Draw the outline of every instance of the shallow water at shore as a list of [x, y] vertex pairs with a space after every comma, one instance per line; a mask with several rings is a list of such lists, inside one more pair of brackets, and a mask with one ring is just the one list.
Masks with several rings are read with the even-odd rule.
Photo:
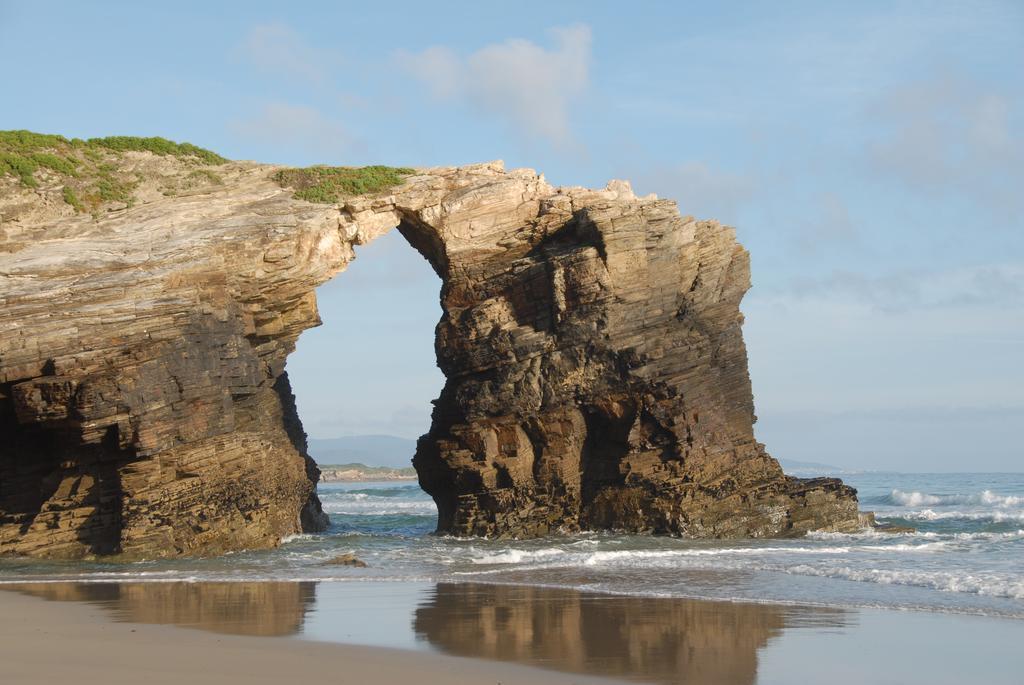
[[990, 685], [1016, 683], [1019, 676], [1016, 649], [1024, 638], [1024, 622], [971, 616], [646, 597], [628, 597], [529, 586], [464, 583], [332, 583], [262, 582], [67, 583], [63, 582], [5, 586], [10, 590], [49, 600], [85, 602], [103, 607], [107, 619], [136, 624], [165, 624], [229, 635], [300, 638], [307, 640], [404, 649], [520, 664], [568, 673], [651, 683], [742, 685], [806, 682], [855, 683], [873, 682], [936, 683], [984, 682]]
[[[523, 541], [460, 539], [431, 535], [437, 515], [433, 502], [413, 483], [341, 483], [320, 485], [321, 497], [333, 523], [325, 534], [296, 536], [276, 550], [234, 554], [214, 559], [171, 560], [122, 564], [98, 562], [66, 563], [0, 559], [0, 582], [77, 580], [94, 582], [199, 580], [228, 582], [255, 580], [349, 582], [382, 581], [515, 584], [650, 597], [683, 597], [826, 606], [900, 608], [1024, 618], [1024, 474], [908, 474], [870, 473], [841, 475], [859, 490], [863, 509], [877, 511], [880, 522], [915, 526], [916, 533], [895, 535], [870, 532], [853, 535], [818, 534], [795, 540], [706, 541], [608, 534], [584, 534]], [[342, 553], [353, 553], [369, 565], [365, 569], [326, 564]]]

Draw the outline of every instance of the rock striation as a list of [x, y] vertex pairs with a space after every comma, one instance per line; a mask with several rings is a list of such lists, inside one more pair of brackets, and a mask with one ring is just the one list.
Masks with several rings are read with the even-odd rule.
[[740, 300], [750, 284], [748, 255], [727, 226], [681, 216], [672, 201], [636, 197], [624, 181], [600, 190], [553, 187], [531, 169], [505, 170], [501, 163], [416, 171], [391, 190], [320, 204], [300, 200], [274, 180], [276, 167], [243, 162], [218, 167], [216, 182], [163, 193], [169, 179], [196, 175], [187, 161], [128, 151], [116, 162], [137, 176], [136, 201], [87, 216], [57, 200], [61, 185], [43, 171], [35, 189], [0, 175], [0, 552], [65, 557], [120, 553], [128, 558], [204, 554], [277, 545], [282, 537], [326, 524], [315, 491], [319, 471], [309, 456], [284, 365], [302, 331], [319, 324], [314, 289], [344, 269], [360, 246], [396, 227], [441, 276], [443, 316], [437, 327], [436, 359], [448, 379], [413, 460], [421, 485], [439, 505], [438, 531], [462, 535], [535, 536], [559, 530], [608, 529], [705, 537], [798, 535], [810, 529], [851, 530], [859, 527], [855, 491], [834, 479], [789, 478], [753, 437], [754, 409], [741, 328]]

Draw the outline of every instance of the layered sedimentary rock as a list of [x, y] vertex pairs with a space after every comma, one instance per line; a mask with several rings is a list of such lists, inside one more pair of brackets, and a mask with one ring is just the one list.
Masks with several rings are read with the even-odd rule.
[[749, 285], [749, 258], [728, 227], [680, 216], [674, 202], [634, 196], [627, 184], [616, 181], [603, 190], [552, 187], [532, 170], [504, 170], [500, 163], [418, 171], [392, 190], [321, 205], [299, 200], [273, 180], [274, 167], [241, 162], [219, 168], [217, 183], [166, 196], [146, 179], [184, 174], [182, 163], [129, 152], [121, 163], [139, 171], [138, 203], [88, 217], [55, 200], [56, 183], [30, 190], [0, 176], [0, 551], [52, 556], [205, 554], [275, 545], [284, 536], [325, 524], [314, 490], [318, 472], [308, 453], [284, 365], [301, 331], [319, 324], [314, 289], [345, 268], [358, 246], [396, 227], [441, 276], [443, 316], [437, 328], [437, 358], [448, 380], [413, 460], [421, 483], [438, 504], [440, 532], [533, 537], [550, 531], [605, 528], [699, 536], [785, 536], [816, 528], [845, 530], [858, 527], [855, 492], [835, 479], [788, 479], [753, 437], [753, 404], [741, 331], [740, 299]]
[[[441, 203], [440, 240], [444, 259], [433, 258], [445, 283], [441, 299], [445, 314], [438, 327], [437, 356], [448, 381], [437, 403], [430, 432], [420, 439], [414, 463], [422, 485], [439, 505], [439, 530], [464, 535], [542, 535], [554, 530], [611, 529], [705, 537], [796, 535], [815, 528], [852, 530], [858, 526], [855, 493], [836, 479], [789, 479], [753, 436], [754, 408], [741, 329], [740, 300], [750, 284], [748, 253], [736, 242], [733, 230], [714, 222], [681, 217], [674, 202], [634, 196], [627, 183], [613, 182], [606, 190], [552, 189], [523, 174], [507, 175], [491, 187], [466, 189]], [[510, 187], [503, 202], [494, 203], [500, 183]]]

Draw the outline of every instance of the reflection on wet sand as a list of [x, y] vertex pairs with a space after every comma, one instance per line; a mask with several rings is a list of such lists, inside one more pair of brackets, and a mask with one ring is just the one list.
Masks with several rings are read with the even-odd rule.
[[9, 585], [4, 588], [52, 600], [67, 601], [83, 601], [100, 605], [114, 613], [116, 620], [135, 623], [170, 624], [222, 633], [257, 636], [279, 636], [295, 634], [301, 631], [307, 613], [315, 600], [316, 584], [309, 582], [240, 582], [78, 583], [57, 583]]
[[848, 622], [847, 612], [840, 610], [659, 598], [620, 597], [524, 586], [438, 584], [429, 601], [416, 610], [414, 625], [417, 634], [442, 651], [456, 655], [526, 663], [569, 672], [633, 678], [664, 683], [715, 683], [723, 685], [748, 685], [756, 681], [759, 650], [786, 629], [803, 625], [842, 627]]
[[317, 582], [194, 582], [50, 583], [1, 586], [51, 600], [90, 602], [106, 608], [119, 621], [166, 624], [241, 635], [282, 636], [313, 632], [315, 639], [384, 646], [408, 645], [398, 632], [411, 629], [420, 645], [455, 655], [521, 663], [574, 673], [627, 678], [659, 683], [715, 683], [721, 685], [751, 685], [757, 679], [758, 651], [785, 631], [800, 627], [833, 628], [848, 626], [856, 615], [843, 610], [679, 599], [614, 596], [526, 586], [449, 583], [386, 589], [397, 600], [394, 630], [389, 627], [389, 607], [383, 607], [361, 583], [334, 585], [318, 599]]

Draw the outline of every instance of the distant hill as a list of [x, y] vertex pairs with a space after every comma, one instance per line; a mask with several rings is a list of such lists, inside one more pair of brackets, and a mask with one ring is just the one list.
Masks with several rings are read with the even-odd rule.
[[334, 465], [321, 464], [321, 482], [346, 482], [369, 481], [416, 480], [416, 472], [412, 467], [398, 469], [387, 467], [373, 467], [360, 463], [350, 463]]
[[372, 467], [384, 467], [398, 469], [410, 467], [416, 444], [415, 440], [386, 435], [360, 435], [325, 439], [308, 438], [308, 451], [315, 461], [321, 465], [357, 463]]

